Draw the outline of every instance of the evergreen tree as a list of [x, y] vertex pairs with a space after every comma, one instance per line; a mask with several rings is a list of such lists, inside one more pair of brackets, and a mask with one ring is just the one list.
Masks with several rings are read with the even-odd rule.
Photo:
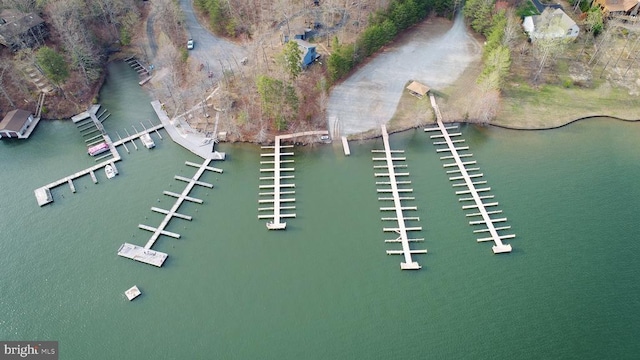
[[65, 61], [64, 57], [54, 50], [46, 46], [45, 46], [36, 51], [36, 59], [38, 64], [43, 71], [46, 77], [55, 84], [59, 85], [69, 77], [69, 72], [67, 64]]

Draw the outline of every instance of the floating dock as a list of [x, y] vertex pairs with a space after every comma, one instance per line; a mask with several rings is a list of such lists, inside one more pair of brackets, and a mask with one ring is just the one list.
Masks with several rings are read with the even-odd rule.
[[260, 197], [259, 204], [269, 204], [272, 206], [259, 207], [257, 211], [262, 212], [272, 211], [272, 214], [262, 214], [258, 215], [258, 219], [272, 219], [265, 224], [269, 230], [285, 230], [287, 223], [281, 220], [285, 218], [296, 218], [296, 213], [283, 212], [283, 210], [295, 210], [295, 205], [282, 205], [286, 203], [290, 204], [295, 202], [295, 198], [286, 196], [295, 195], [295, 190], [282, 190], [283, 188], [290, 189], [295, 187], [295, 183], [283, 183], [282, 180], [294, 179], [294, 175], [283, 175], [283, 173], [293, 172], [296, 169], [292, 167], [282, 167], [282, 164], [294, 162], [294, 159], [284, 158], [295, 154], [292, 152], [283, 152], [282, 149], [292, 148], [294, 145], [282, 145], [282, 140], [306, 136], [328, 135], [328, 131], [310, 131], [278, 136], [275, 137], [275, 142], [273, 146], [262, 146], [263, 149], [269, 149], [274, 151], [272, 152], [260, 154], [264, 158], [272, 158], [272, 160], [264, 160], [259, 163], [264, 164], [273, 164], [273, 167], [267, 167], [259, 169], [261, 173], [272, 173], [272, 176], [260, 177], [260, 180], [269, 181], [273, 181], [273, 185], [267, 184], [259, 185], [259, 189], [269, 189], [273, 191], [258, 192]]
[[129, 301], [131, 301], [141, 295], [141, 292], [138, 287], [134, 285], [134, 286], [129, 289], [125, 291], [125, 295]]
[[117, 254], [122, 257], [128, 258], [133, 260], [160, 267], [162, 266], [168, 256], [168, 254], [157, 251], [149, 250], [139, 246], [128, 243], [124, 243], [119, 247]]
[[[137, 248], [147, 251], [151, 251], [151, 249], [160, 236], [163, 235], [175, 238], [180, 238], [180, 234], [165, 230], [172, 218], [175, 217], [187, 220], [192, 220], [192, 216], [178, 213], [178, 209], [184, 201], [190, 201], [198, 203], [202, 203], [203, 200], [188, 196], [191, 191], [196, 185], [213, 188], [213, 185], [199, 180], [206, 170], [220, 173], [224, 172], [220, 169], [209, 166], [212, 159], [205, 159], [202, 164], [198, 164], [186, 161], [185, 165], [197, 167], [198, 169], [193, 177], [189, 178], [176, 175], [175, 179], [181, 181], [188, 182], [181, 194], [167, 191], [164, 192], [165, 195], [175, 197], [176, 200], [172, 207], [168, 210], [152, 206], [151, 210], [165, 215], [159, 226], [154, 227], [143, 224], [138, 225], [139, 228], [153, 233], [143, 248], [133, 245]], [[158, 265], [155, 258], [149, 259], [145, 257], [135, 258], [127, 255], [133, 251], [124, 252], [120, 251], [129, 244], [125, 243], [120, 248], [118, 255], [135, 260], [157, 266], [161, 266], [163, 264]], [[143, 250], [136, 250], [135, 254], [137, 255]], [[167, 254], [159, 253], [163, 254], [166, 259]]]
[[376, 186], [386, 186], [383, 188], [378, 188], [377, 193], [391, 194], [391, 197], [379, 197], [378, 200], [383, 201], [393, 201], [393, 207], [380, 207], [380, 211], [391, 211], [395, 212], [395, 217], [383, 217], [382, 221], [395, 221], [398, 227], [384, 227], [382, 231], [395, 233], [399, 236], [395, 239], [384, 240], [388, 243], [401, 243], [402, 250], [387, 250], [387, 255], [404, 255], [404, 261], [400, 264], [402, 270], [416, 270], [421, 268], [420, 264], [412, 259], [412, 254], [426, 254], [428, 250], [411, 250], [409, 243], [411, 242], [424, 241], [424, 239], [412, 238], [408, 238], [408, 232], [413, 231], [421, 231], [423, 227], [417, 226], [408, 227], [404, 220], [419, 221], [419, 217], [404, 217], [404, 210], [417, 210], [417, 206], [403, 206], [402, 201], [414, 200], [414, 197], [402, 196], [400, 194], [412, 193], [412, 189], [399, 187], [399, 185], [410, 185], [411, 181], [407, 180], [399, 181], [396, 178], [409, 176], [409, 172], [396, 172], [396, 168], [406, 168], [407, 164], [397, 164], [397, 162], [403, 162], [407, 158], [393, 155], [404, 153], [404, 150], [391, 150], [389, 142], [389, 137], [385, 125], [381, 126], [384, 150], [372, 150], [372, 153], [383, 153], [385, 157], [372, 157], [373, 161], [381, 161], [385, 163], [384, 165], [375, 165], [373, 169], [384, 169], [387, 171], [382, 173], [374, 172], [376, 178], [383, 177], [388, 178], [388, 181], [380, 181], [376, 182]]
[[[484, 199], [492, 199], [494, 195], [479, 195], [490, 191], [491, 187], [476, 188], [476, 185], [485, 185], [486, 181], [477, 179], [484, 177], [482, 173], [478, 173], [479, 168], [466, 166], [477, 165], [475, 160], [462, 161], [463, 158], [472, 158], [472, 153], [459, 153], [459, 151], [466, 151], [470, 147], [458, 145], [464, 143], [463, 139], [452, 140], [451, 138], [461, 136], [459, 132], [450, 134], [447, 130], [455, 130], [458, 126], [445, 126], [442, 121], [442, 117], [434, 96], [430, 94], [431, 103], [436, 115], [438, 127], [425, 129], [426, 132], [439, 132], [439, 134], [430, 135], [431, 139], [440, 139], [444, 141], [433, 141], [436, 146], [447, 145], [436, 150], [439, 153], [449, 153], [450, 155], [442, 156], [440, 160], [453, 160], [453, 163], [445, 163], [442, 167], [458, 169], [446, 171], [450, 175], [449, 180], [454, 182], [453, 187], [459, 187], [465, 190], [456, 191], [456, 195], [469, 195], [470, 197], [460, 197], [459, 202], [470, 202], [474, 204], [462, 206], [463, 210], [473, 210], [477, 212], [465, 214], [469, 217], [478, 217], [482, 220], [469, 221], [469, 225], [483, 225], [487, 228], [474, 230], [474, 233], [489, 233], [489, 237], [478, 238], [477, 242], [494, 241], [492, 249], [495, 254], [512, 252], [512, 247], [508, 244], [504, 244], [501, 240], [515, 238], [515, 234], [499, 234], [500, 230], [509, 230], [510, 226], [495, 227], [495, 223], [507, 222], [507, 218], [492, 218], [491, 215], [503, 213], [499, 210], [487, 211], [487, 207], [497, 206], [498, 202], [484, 203]], [[464, 182], [455, 182], [460, 180]]]

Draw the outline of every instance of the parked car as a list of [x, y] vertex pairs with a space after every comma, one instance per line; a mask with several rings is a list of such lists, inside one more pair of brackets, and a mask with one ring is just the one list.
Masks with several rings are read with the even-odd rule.
[[192, 50], [194, 47], [194, 41], [193, 39], [189, 39], [187, 43], [187, 48], [188, 50]]

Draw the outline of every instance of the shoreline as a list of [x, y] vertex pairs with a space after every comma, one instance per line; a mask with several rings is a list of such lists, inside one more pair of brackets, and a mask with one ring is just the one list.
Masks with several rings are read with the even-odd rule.
[[[615, 121], [632, 122], [640, 122], [640, 119], [627, 119], [614, 116], [604, 115], [591, 115], [578, 118], [572, 120], [556, 126], [540, 128], [528, 128], [503, 125], [494, 123], [482, 124], [476, 122], [463, 120], [459, 121], [445, 121], [444, 124], [460, 124], [475, 125], [483, 127], [494, 127], [508, 130], [521, 131], [546, 131], [559, 129], [580, 121], [601, 118], [607, 118]], [[377, 133], [380, 130], [372, 129], [363, 133], [347, 135], [347, 139], [350, 141], [357, 141], [377, 139], [382, 137], [382, 135]], [[389, 135], [390, 135], [416, 129], [430, 125], [437, 124], [434, 122], [426, 122], [421, 124], [409, 127], [397, 128], [392, 130], [388, 130]], [[375, 131], [375, 134], [363, 135]]]

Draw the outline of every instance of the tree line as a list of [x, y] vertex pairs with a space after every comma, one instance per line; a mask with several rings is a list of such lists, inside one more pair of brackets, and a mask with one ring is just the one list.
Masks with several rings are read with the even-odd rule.
[[387, 8], [369, 16], [369, 24], [353, 44], [341, 44], [336, 36], [332, 44], [333, 51], [327, 61], [327, 68], [330, 80], [334, 82], [346, 76], [357, 65], [392, 41], [398, 34], [426, 18], [428, 14], [434, 11], [441, 16], [453, 14], [455, 0], [393, 0]]

